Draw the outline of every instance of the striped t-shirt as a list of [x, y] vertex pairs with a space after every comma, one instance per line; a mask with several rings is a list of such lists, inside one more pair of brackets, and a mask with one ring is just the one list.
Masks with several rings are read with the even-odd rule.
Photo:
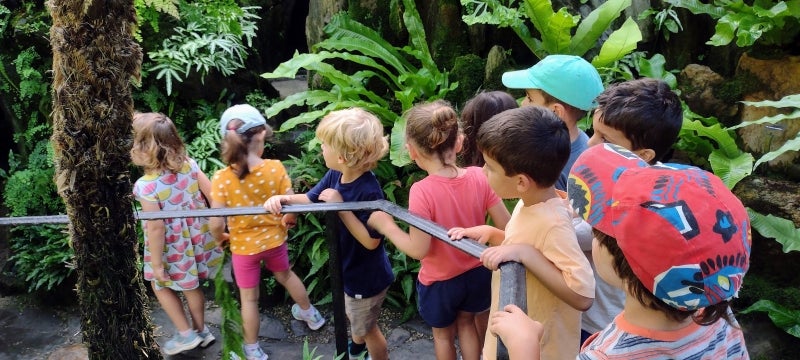
[[[659, 331], [640, 327], [625, 321], [624, 312], [617, 316], [611, 324], [602, 331], [593, 335], [585, 342], [578, 358], [582, 360], [597, 359], [646, 359], [650, 360], [665, 359], [749, 359], [742, 332], [737, 323], [733, 326], [723, 319], [719, 319], [713, 324], [706, 326], [699, 325], [693, 322], [689, 325], [681, 329], [672, 331]], [[734, 315], [730, 314], [732, 320]]]

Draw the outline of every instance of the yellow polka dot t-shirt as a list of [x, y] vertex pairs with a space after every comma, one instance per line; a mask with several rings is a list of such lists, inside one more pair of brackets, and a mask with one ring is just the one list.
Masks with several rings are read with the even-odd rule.
[[[212, 187], [211, 198], [216, 202], [224, 203], [227, 208], [240, 207], [255, 207], [262, 206], [267, 199], [274, 195], [286, 194], [291, 188], [291, 182], [282, 163], [278, 160], [265, 160], [258, 166], [251, 168], [249, 174], [240, 180], [230, 166], [216, 172], [212, 178]], [[253, 215], [229, 216], [227, 220], [231, 252], [240, 255], [253, 255], [279, 246], [287, 240], [287, 229], [281, 225], [281, 216], [267, 214]]]

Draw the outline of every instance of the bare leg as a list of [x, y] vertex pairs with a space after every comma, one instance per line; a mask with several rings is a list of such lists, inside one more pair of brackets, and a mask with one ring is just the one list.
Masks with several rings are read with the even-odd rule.
[[[362, 338], [366, 343], [371, 359], [376, 360], [388, 360], [389, 356], [387, 342], [378, 325], [377, 324]], [[352, 337], [357, 342], [362, 342], [360, 338]]]
[[477, 333], [478, 338], [479, 348], [482, 351], [485, 340], [487, 330], [488, 326], [489, 312], [488, 310], [482, 312], [474, 314], [475, 326]]
[[457, 356], [455, 345], [456, 323], [454, 323], [444, 328], [432, 328], [434, 347], [435, 353], [437, 360], [456, 360]]
[[456, 320], [456, 324], [458, 336], [458, 340], [460, 347], [463, 360], [479, 360], [482, 347], [483, 344], [479, 342], [479, 338], [475, 326], [475, 316], [473, 313], [465, 312], [459, 312]]
[[188, 321], [185, 314], [182, 301], [176, 292], [168, 288], [156, 289], [155, 282], [151, 282], [155, 294], [160, 304], [178, 331], [185, 331], [190, 329]]
[[258, 309], [259, 290], [258, 286], [253, 288], [240, 288], [241, 308], [241, 312], [244, 332], [243, 339], [245, 344], [255, 344], [258, 340], [258, 332], [260, 324], [260, 315]]
[[309, 309], [311, 304], [305, 286], [296, 274], [291, 270], [274, 273], [275, 278], [289, 293], [294, 302], [298, 304], [301, 309], [305, 310]]
[[188, 290], [183, 292], [186, 299], [193, 326], [193, 327], [198, 333], [203, 331], [205, 325], [204, 322], [205, 298], [201, 288], [194, 288], [196, 289]]

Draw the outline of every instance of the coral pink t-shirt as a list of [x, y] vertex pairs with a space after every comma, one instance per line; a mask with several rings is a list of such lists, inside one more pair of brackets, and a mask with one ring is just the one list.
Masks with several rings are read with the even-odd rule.
[[[455, 227], [471, 227], [485, 224], [487, 210], [501, 201], [491, 188], [480, 167], [467, 167], [465, 175], [455, 178], [450, 178], [434, 175], [430, 175], [412, 185], [409, 194], [409, 211], [414, 214], [433, 221], [448, 229]], [[419, 281], [426, 286], [436, 281], [448, 280], [465, 272], [481, 265], [479, 260], [445, 243], [438, 239], [432, 238], [429, 252], [421, 261], [421, 268], [418, 275]]]

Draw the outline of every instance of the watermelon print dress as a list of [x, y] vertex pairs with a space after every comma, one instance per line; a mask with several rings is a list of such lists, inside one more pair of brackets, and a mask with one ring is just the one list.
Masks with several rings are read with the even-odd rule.
[[[211, 235], [207, 217], [197, 218], [177, 218], [165, 219], [165, 238], [164, 261], [166, 272], [171, 280], [166, 282], [156, 281], [151, 266], [151, 254], [146, 229], [144, 233], [144, 279], [156, 282], [156, 289], [168, 288], [178, 291], [190, 290], [198, 287], [200, 279], [213, 278], [219, 269], [222, 261], [222, 254]], [[191, 210], [207, 208], [205, 198], [200, 190], [198, 181], [199, 167], [193, 159], [187, 159], [179, 173], [165, 172], [158, 175], [148, 174], [138, 179], [134, 185], [133, 194], [141, 202], [156, 202], [161, 210]]]

